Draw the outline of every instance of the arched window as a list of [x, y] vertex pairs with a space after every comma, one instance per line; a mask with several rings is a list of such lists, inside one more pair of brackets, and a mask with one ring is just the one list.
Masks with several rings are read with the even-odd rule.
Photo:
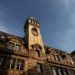
[[56, 61], [59, 61], [59, 56], [55, 55], [54, 57]]
[[59, 56], [52, 54], [50, 55], [52, 60], [56, 61], [60, 61], [60, 60]]
[[40, 57], [40, 51], [39, 50], [35, 50], [35, 53], [36, 57]]
[[34, 48], [35, 55], [36, 57], [40, 57], [41, 51], [42, 51], [42, 47], [38, 44], [33, 44], [35, 45], [32, 45], [33, 50]]
[[51, 56], [51, 60], [55, 60], [55, 58], [53, 54], [49, 55]]

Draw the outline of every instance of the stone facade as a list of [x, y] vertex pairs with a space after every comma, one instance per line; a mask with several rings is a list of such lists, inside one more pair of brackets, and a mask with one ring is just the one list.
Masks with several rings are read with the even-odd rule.
[[75, 75], [75, 54], [72, 53], [70, 54], [61, 50], [47, 46], [43, 44], [42, 38], [40, 32], [40, 26], [39, 22], [32, 17], [29, 17], [26, 21], [25, 25], [24, 26], [25, 37], [20, 37], [13, 35], [3, 32], [0, 32], [0, 75]]

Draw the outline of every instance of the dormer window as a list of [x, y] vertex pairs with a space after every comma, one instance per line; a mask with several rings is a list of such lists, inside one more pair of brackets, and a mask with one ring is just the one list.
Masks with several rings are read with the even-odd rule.
[[19, 52], [20, 48], [20, 45], [16, 44], [15, 47], [15, 51]]
[[54, 56], [56, 61], [59, 61], [59, 56], [56, 55]]
[[14, 44], [10, 42], [7, 44], [7, 48], [11, 50], [14, 50]]
[[65, 57], [66, 59], [66, 55], [62, 55], [63, 60]]
[[62, 52], [60, 54], [63, 59], [66, 58], [66, 54]]
[[48, 49], [46, 49], [46, 54], [50, 54], [50, 50]]
[[70, 61], [73, 66], [74, 64], [74, 63], [72, 59]]
[[20, 45], [9, 42], [7, 45], [7, 48], [11, 50], [15, 50], [17, 52], [21, 51], [20, 50]]

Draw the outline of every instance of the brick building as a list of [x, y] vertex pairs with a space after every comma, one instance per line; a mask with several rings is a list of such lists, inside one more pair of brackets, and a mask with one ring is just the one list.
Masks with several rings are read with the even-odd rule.
[[61, 50], [47, 46], [43, 44], [42, 38], [40, 32], [40, 27], [39, 22], [32, 17], [29, 17], [26, 21], [25, 25], [24, 26], [25, 37], [20, 37], [13, 35], [3, 32], [0, 31], [0, 75], [75, 75], [75, 61], [74, 54], [72, 53], [70, 54]]

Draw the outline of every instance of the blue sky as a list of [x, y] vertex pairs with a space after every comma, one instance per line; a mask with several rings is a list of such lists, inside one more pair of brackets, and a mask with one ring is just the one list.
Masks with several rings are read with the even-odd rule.
[[26, 18], [30, 16], [34, 16], [38, 21], [39, 19], [41, 32], [43, 39], [45, 45], [48, 45], [52, 47], [58, 48], [64, 50], [68, 52], [70, 52], [74, 50], [75, 50], [75, 0], [0, 0], [0, 31], [8, 32], [9, 33], [23, 37], [24, 35], [24, 30], [23, 28]]

